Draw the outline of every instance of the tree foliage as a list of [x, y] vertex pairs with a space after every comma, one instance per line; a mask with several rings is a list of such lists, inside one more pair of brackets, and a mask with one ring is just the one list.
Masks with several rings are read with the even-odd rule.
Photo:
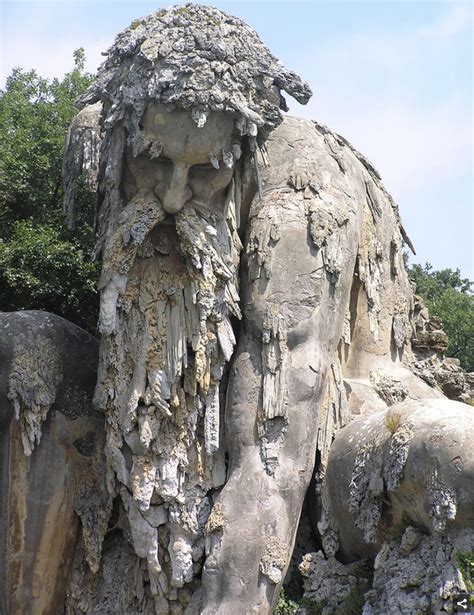
[[90, 263], [90, 254], [93, 242], [93, 198], [84, 191], [80, 193], [78, 230], [73, 234], [67, 230], [63, 218], [62, 159], [65, 138], [69, 124], [77, 111], [73, 102], [91, 82], [92, 76], [84, 72], [84, 52], [81, 48], [74, 53], [74, 68], [61, 79], [46, 80], [34, 72], [15, 68], [7, 79], [5, 89], [0, 92], [0, 282], [1, 288], [0, 309], [4, 311], [24, 309], [44, 309], [55, 313], [91, 330], [95, 328], [97, 306], [96, 279], [96, 266]]
[[474, 296], [471, 291], [473, 283], [466, 278], [462, 278], [459, 269], [454, 270], [450, 269], [436, 271], [427, 263], [423, 266], [416, 263], [409, 268], [409, 276], [416, 284], [416, 292], [425, 302], [431, 314], [440, 317], [444, 328], [449, 338], [448, 355], [459, 359], [463, 368], [467, 371], [474, 371]]
[[94, 321], [90, 322], [90, 307], [96, 304], [95, 266], [77, 243], [63, 239], [59, 230], [49, 225], [39, 225], [27, 220], [21, 220], [14, 223], [9, 240], [0, 245], [0, 284], [2, 288], [2, 304], [6, 304], [12, 309], [42, 309], [58, 314], [72, 321], [79, 321], [84, 326], [94, 327]]

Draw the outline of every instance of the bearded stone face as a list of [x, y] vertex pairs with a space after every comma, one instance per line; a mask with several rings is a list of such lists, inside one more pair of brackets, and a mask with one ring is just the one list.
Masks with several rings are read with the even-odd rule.
[[225, 450], [222, 444], [222, 412], [220, 383], [236, 342], [229, 316], [239, 317], [238, 268], [241, 245], [237, 232], [238, 204], [234, 162], [240, 155], [239, 138], [235, 136], [234, 119], [229, 113], [212, 112], [199, 127], [190, 112], [150, 103], [142, 117], [136, 135], [125, 142], [119, 206], [109, 218], [104, 250], [101, 302], [101, 325], [102, 337], [99, 372], [95, 400], [108, 416], [106, 453], [111, 471], [112, 491], [119, 492], [128, 517], [135, 553], [145, 561], [153, 595], [164, 603], [169, 599], [168, 588], [178, 589], [190, 584], [191, 589], [201, 566], [210, 501], [208, 494], [226, 481]]
[[240, 155], [240, 138], [235, 135], [234, 116], [224, 112], [216, 112], [209, 115], [203, 125], [199, 127], [189, 111], [178, 109], [172, 110], [167, 106], [156, 103], [148, 106], [141, 120], [140, 124], [143, 152], [135, 158], [130, 147], [127, 152], [124, 187], [130, 200], [138, 191], [144, 198], [148, 197], [152, 201], [158, 199], [164, 211], [168, 214], [176, 214], [188, 203], [207, 208], [215, 207], [224, 200], [223, 194], [232, 179], [235, 161]]

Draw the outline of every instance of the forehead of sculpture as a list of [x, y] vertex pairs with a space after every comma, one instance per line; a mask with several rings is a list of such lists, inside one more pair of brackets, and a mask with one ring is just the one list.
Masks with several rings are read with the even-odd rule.
[[216, 111], [209, 114], [204, 125], [199, 128], [191, 115], [191, 111], [178, 108], [173, 109], [166, 105], [151, 102], [147, 107], [141, 121], [142, 130], [152, 135], [161, 142], [162, 150], [162, 155], [176, 162], [183, 162], [191, 165], [196, 164], [208, 163], [211, 154], [216, 154], [220, 159], [222, 151], [230, 150], [234, 132], [235, 116], [230, 113]]

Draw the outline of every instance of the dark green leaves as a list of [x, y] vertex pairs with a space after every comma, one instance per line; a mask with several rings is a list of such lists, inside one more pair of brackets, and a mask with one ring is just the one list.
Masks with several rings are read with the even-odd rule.
[[91, 330], [95, 328], [97, 304], [96, 285], [96, 268], [90, 261], [93, 239], [94, 198], [84, 190], [80, 191], [78, 210], [79, 227], [73, 236], [65, 227], [62, 211], [63, 194], [61, 173], [64, 143], [69, 124], [77, 111], [73, 102], [92, 81], [92, 77], [84, 72], [84, 51], [80, 49], [74, 53], [74, 68], [61, 79], [46, 80], [33, 71], [13, 70], [0, 94], [0, 309], [4, 311], [23, 309], [44, 309], [55, 313]]
[[474, 371], [474, 297], [471, 291], [473, 284], [466, 278], [462, 278], [459, 270], [446, 269], [435, 272], [430, 264], [426, 262], [425, 266], [416, 264], [408, 269], [409, 276], [416, 284], [416, 292], [426, 303], [431, 315], [440, 316], [444, 328], [449, 338], [449, 343], [447, 355], [459, 359], [463, 368], [467, 371]]

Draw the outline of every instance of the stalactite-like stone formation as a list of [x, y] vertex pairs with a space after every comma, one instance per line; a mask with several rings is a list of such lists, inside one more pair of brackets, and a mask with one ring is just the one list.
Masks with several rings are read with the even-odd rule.
[[[141, 560], [140, 569], [154, 599], [156, 613], [185, 608], [195, 590], [204, 552], [204, 539], [214, 490], [223, 485], [226, 478], [221, 381], [236, 342], [230, 318], [240, 319], [238, 273], [242, 246], [239, 237], [241, 187], [237, 162], [242, 154], [241, 145], [253, 156], [258, 149], [265, 158], [265, 138], [282, 120], [280, 109], [287, 109], [280, 89], [306, 104], [312, 91], [297, 75], [285, 69], [246, 24], [211, 7], [188, 5], [164, 9], [135, 22], [118, 36], [95, 80], [79, 104], [100, 102], [102, 106], [100, 120], [102, 143], [98, 181], [97, 254], [102, 253], [101, 300], [99, 328], [102, 338], [95, 403], [107, 416], [108, 488], [114, 496], [120, 495], [129, 525], [124, 530]], [[171, 194], [150, 184], [154, 170], [147, 173], [139, 168], [143, 159], [159, 164], [169, 145], [148, 110], [158, 103], [166, 104], [166, 111], [185, 111], [199, 133], [212, 126], [212, 113], [233, 119], [233, 134], [227, 139], [218, 127], [216, 143], [206, 154], [213, 169], [234, 169], [233, 178], [225, 193], [226, 203], [201, 203], [193, 188], [193, 201], [172, 204], [173, 213], [164, 199]], [[74, 212], [72, 191], [68, 210]], [[173, 133], [169, 140], [185, 138]], [[70, 175], [81, 172], [75, 166]]]
[[35, 347], [21, 346], [14, 346], [9, 379], [8, 398], [13, 404], [16, 419], [20, 424], [22, 443], [25, 455], [30, 456], [35, 447], [40, 443], [42, 435], [42, 425], [46, 418], [49, 411], [55, 400], [57, 387], [62, 378], [61, 367], [56, 348], [47, 337], [39, 339]]
[[[135, 554], [146, 560], [152, 595], [156, 595], [157, 609], [174, 598], [186, 604], [197, 585], [192, 580], [200, 571], [204, 549], [204, 531], [212, 504], [210, 493], [225, 482], [225, 465], [220, 402], [220, 382], [235, 343], [230, 317], [240, 318], [237, 271], [241, 245], [236, 230], [237, 212], [234, 183], [229, 188], [225, 212], [202, 210], [188, 205], [172, 219], [156, 214], [154, 218], [163, 220], [139, 240], [134, 260], [128, 260], [126, 274], [115, 249], [109, 252], [115, 259], [107, 276], [114, 288], [117, 274], [123, 277], [118, 292], [103, 292], [102, 329], [101, 367], [95, 400], [108, 416], [107, 455], [111, 470], [110, 489], [120, 493], [127, 513]], [[115, 247], [126, 235], [124, 227], [120, 226], [108, 241]]]

